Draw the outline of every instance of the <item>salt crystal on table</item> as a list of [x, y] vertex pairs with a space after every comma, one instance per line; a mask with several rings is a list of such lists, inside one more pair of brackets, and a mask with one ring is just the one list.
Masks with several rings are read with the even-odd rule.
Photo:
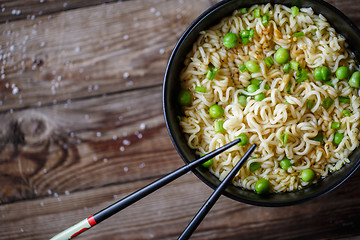
[[70, 192], [68, 190], [65, 190], [65, 195], [68, 195], [66, 196], [70, 195]]
[[139, 166], [140, 168], [144, 168], [146, 164], [145, 163], [141, 163]]
[[146, 128], [146, 124], [145, 123], [141, 123], [140, 125], [140, 129], [143, 130], [147, 129]]
[[150, 12], [154, 13], [155, 11], [156, 13], [156, 9], [154, 8], [150, 8]]
[[161, 48], [159, 51], [159, 52], [162, 56], [165, 52], [165, 49]]
[[52, 192], [53, 191], [49, 190], [47, 191], [50, 196], [52, 193]]
[[68, 3], [65, 2], [63, 5], [64, 8], [67, 7]]
[[43, 47], [45, 46], [45, 42], [41, 42], [40, 46]]
[[119, 138], [115, 135], [111, 138], [113, 138], [113, 140], [117, 140]]
[[127, 83], [126, 81], [126, 86], [133, 86], [134, 85], [133, 81], [128, 81]]
[[161, 14], [158, 10], [155, 14], [156, 16], [160, 16]]
[[75, 49], [76, 52], [80, 52], [80, 47], [78, 45]]
[[131, 143], [129, 140], [125, 139], [124, 138], [123, 143], [124, 145], [129, 146]]
[[44, 205], [43, 201], [42, 203], [41, 201], [40, 206], [43, 207]]
[[102, 135], [101, 132], [97, 132], [96, 135], [98, 137], [100, 137]]
[[45, 168], [44, 167], [43, 171], [46, 175], [47, 172], [47, 169]]
[[128, 167], [124, 167], [124, 172], [128, 172], [129, 168], [128, 170]]
[[109, 161], [107, 160], [109, 159], [105, 158], [102, 160], [106, 163]]
[[15, 50], [15, 46], [13, 45], [11, 45], [9, 49], [10, 51], [14, 51]]
[[126, 40], [130, 37], [128, 35], [124, 35], [123, 38], [125, 40]]
[[40, 3], [44, 3], [45, 0], [40, 0]]
[[24, 232], [23, 227], [22, 229], [21, 227], [20, 232]]
[[122, 146], [118, 149], [122, 152], [126, 151], [125, 150], [125, 147], [123, 146]]
[[131, 75], [127, 72], [126, 71], [123, 75], [123, 78], [126, 79]]
[[54, 195], [54, 197], [58, 197], [58, 193], [55, 192]]

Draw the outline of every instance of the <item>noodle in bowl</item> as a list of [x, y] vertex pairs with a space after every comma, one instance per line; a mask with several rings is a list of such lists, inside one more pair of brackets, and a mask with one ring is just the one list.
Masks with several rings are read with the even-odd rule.
[[[239, 7], [229, 16], [221, 19], [216, 23], [201, 29], [183, 61], [176, 85], [190, 93], [191, 101], [176, 112], [182, 119], [177, 123], [187, 146], [198, 156], [205, 154], [218, 148], [233, 140], [242, 134], [247, 136], [249, 144], [242, 146], [236, 146], [215, 157], [208, 170], [221, 181], [245, 153], [253, 142], [259, 146], [232, 182], [237, 188], [235, 195], [247, 195], [240, 198], [259, 199], [268, 199], [275, 195], [294, 195], [294, 200], [274, 200], [286, 205], [299, 201], [298, 192], [311, 192], [317, 188], [318, 193], [300, 198], [309, 199], [327, 191], [319, 187], [329, 176], [336, 175], [337, 170], [350, 169], [354, 171], [358, 165], [352, 162], [350, 155], [359, 145], [360, 104], [359, 97], [359, 89], [349, 85], [348, 79], [339, 79], [335, 73], [340, 66], [348, 68], [352, 74], [359, 70], [355, 56], [348, 48], [345, 37], [334, 29], [323, 15], [314, 13], [311, 7], [299, 7], [300, 11], [295, 14], [289, 6], [277, 4], [248, 5], [246, 13]], [[259, 179], [265, 179], [270, 185], [271, 196], [256, 195], [253, 192]], [[235, 33], [239, 38], [235, 47], [226, 47], [223, 40], [227, 33]], [[327, 67], [330, 73], [325, 82], [316, 80], [316, 69]], [[290, 55], [285, 62], [278, 62], [276, 56], [278, 49], [287, 49]], [[224, 113], [219, 116], [212, 116], [209, 110], [213, 105], [220, 106]], [[253, 31], [247, 43], [241, 37], [244, 30]], [[304, 170], [311, 170], [315, 176], [309, 180], [302, 176]], [[259, 71], [253, 71], [247, 62], [255, 62]], [[280, 163], [284, 159], [289, 160], [286, 168]], [[249, 85], [257, 85], [255, 90], [249, 91]], [[332, 187], [340, 183], [338, 178], [332, 185]], [[284, 65], [291, 65], [291, 69], [285, 70]], [[342, 136], [341, 140], [335, 138], [336, 133]], [[207, 74], [215, 69], [212, 78]], [[255, 12], [260, 10], [261, 16], [257, 17]], [[172, 136], [180, 154], [178, 143]], [[166, 113], [166, 103], [164, 98], [164, 109]], [[245, 104], [238, 99], [246, 99]], [[253, 203], [259, 205], [268, 205], [264, 203]], [[249, 203], [248, 199], [239, 199]], [[221, 128], [216, 128], [220, 121]], [[332, 123], [341, 123], [336, 126]], [[264, 21], [265, 14], [268, 19]], [[165, 77], [164, 94], [166, 82]], [[185, 147], [183, 142], [181, 148]]]

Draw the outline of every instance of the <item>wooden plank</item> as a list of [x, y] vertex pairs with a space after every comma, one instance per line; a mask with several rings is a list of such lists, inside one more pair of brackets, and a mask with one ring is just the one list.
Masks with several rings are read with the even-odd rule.
[[69, 1], [63, 0], [27, 0], [25, 5], [22, 0], [14, 0], [10, 1], [0, 1], [0, 7], [1, 12], [0, 17], [0, 23], [7, 22], [16, 21], [16, 20], [33, 18], [37, 16], [41, 16], [55, 13], [68, 10], [93, 6], [103, 4], [114, 2], [118, 2], [115, 0], [90, 0], [86, 1], [80, 0], [73, 0]]
[[[164, 123], [161, 102], [161, 87], [140, 90], [112, 95], [101, 98], [83, 100], [65, 104], [15, 112], [14, 114], [6, 114], [0, 115], [2, 139], [0, 146], [0, 181], [3, 185], [0, 189], [0, 198], [2, 203], [24, 199], [41, 197], [57, 193], [71, 192], [113, 184], [127, 182], [161, 175], [173, 169], [182, 162], [174, 151]], [[137, 107], [147, 105], [147, 110]]]
[[31, 20], [18, 21], [1, 25], [1, 36], [0, 41], [2, 57], [2, 64], [0, 87], [0, 111], [7, 111], [19, 108], [38, 106], [51, 104], [79, 98], [100, 96], [105, 93], [111, 93], [144, 87], [162, 84], [164, 73], [169, 55], [177, 40], [189, 24], [205, 9], [210, 5], [208, 0], [194, 1], [167, 1], [163, 0], [145, 1], [136, 0], [104, 5], [63, 12], [52, 17], [44, 16]]
[[[360, 221], [358, 217], [360, 213], [360, 197], [357, 193], [357, 184], [360, 180], [360, 174], [356, 173], [339, 188], [322, 197], [300, 205], [278, 208], [268, 208], [245, 205], [222, 196], [201, 224], [191, 239], [330, 239], [334, 239], [354, 236], [360, 234]], [[213, 192], [192, 174], [186, 175], [135, 204], [78, 237], [79, 239], [176, 239], [208, 197]], [[90, 190], [39, 199], [8, 204], [3, 204], [0, 208], [0, 239], [47, 239], [80, 220], [87, 217], [153, 180], [153, 179], [121, 184]], [[43, 224], [48, 222], [53, 224]]]

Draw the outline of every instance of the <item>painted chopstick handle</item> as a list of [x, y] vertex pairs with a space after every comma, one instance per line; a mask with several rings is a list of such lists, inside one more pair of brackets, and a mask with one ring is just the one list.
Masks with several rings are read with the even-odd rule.
[[49, 240], [67, 240], [71, 239], [75, 237], [81, 233], [89, 229], [96, 224], [96, 222], [93, 216], [91, 216], [83, 220], [69, 228], [58, 234]]

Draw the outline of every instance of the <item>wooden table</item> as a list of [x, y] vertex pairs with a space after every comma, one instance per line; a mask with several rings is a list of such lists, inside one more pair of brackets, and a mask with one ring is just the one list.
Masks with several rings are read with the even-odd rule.
[[[15, 0], [7, 2], [0, 1], [0, 54], [0, 226], [0, 239], [47, 239], [68, 227], [171, 171], [183, 165], [169, 138], [164, 121], [161, 102], [163, 77], [168, 58], [177, 40], [189, 24], [202, 12], [216, 2], [211, 0], [166, 0], [99, 1]], [[251, 206], [221, 197], [191, 239], [328, 239], [360, 237], [360, 196], [359, 192], [360, 174], [355, 172], [341, 187], [322, 197], [300, 205], [280, 208], [268, 208]], [[77, 239], [176, 239], [212, 191], [191, 172], [83, 234]], [[360, 6], [357, 0], [331, 0], [330, 2], [341, 10], [360, 26]]]

